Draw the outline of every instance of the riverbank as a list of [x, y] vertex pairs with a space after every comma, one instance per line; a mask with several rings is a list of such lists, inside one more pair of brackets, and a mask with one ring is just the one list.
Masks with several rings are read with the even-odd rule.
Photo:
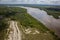
[[37, 20], [41, 22], [48, 28], [55, 32], [57, 36], [58, 35], [60, 38], [60, 31], [59, 33], [60, 29], [59, 30], [60, 27], [60, 20], [59, 22], [60, 19], [56, 19], [52, 16], [48, 15], [48, 13], [46, 11], [42, 10], [41, 10], [38, 8], [25, 7], [22, 8], [26, 8], [28, 13], [33, 17], [37, 19]]
[[[34, 17], [32, 17], [31, 15], [26, 12], [30, 10], [31, 13], [31, 8], [30, 9], [28, 8], [29, 10], [27, 10], [23, 8], [20, 8], [20, 7], [8, 7], [7, 9], [5, 9], [6, 10], [6, 12], [4, 12], [5, 14], [4, 13], [5, 17], [7, 17], [8, 18], [8, 20], [18, 21], [19, 23], [18, 25], [16, 25], [16, 22], [9, 23], [11, 24], [11, 26], [16, 26], [14, 28], [16, 28], [14, 30], [16, 29], [17, 30], [12, 32], [14, 36], [15, 34], [16, 33], [16, 35], [18, 34], [17, 31], [18, 29], [16, 29], [17, 26], [18, 26], [19, 29], [21, 28], [22, 31], [22, 34], [23, 36], [22, 36], [22, 40], [59, 40], [59, 38], [54, 34], [55, 33], [49, 30], [44, 24], [42, 24], [41, 22], [35, 19]], [[32, 13], [39, 13], [39, 12], [34, 12], [37, 11], [38, 9], [37, 10], [35, 8], [33, 8], [34, 11], [32, 11]], [[2, 13], [3, 13], [3, 10], [2, 10]], [[16, 36], [14, 37], [15, 38]], [[9, 9], [7, 10], [7, 9]], [[40, 11], [42, 13], [41, 11]], [[14, 32], [16, 32], [14, 33]], [[3, 8], [4, 9], [4, 8]], [[43, 16], [42, 16], [43, 17]], [[6, 20], [7, 20], [7, 19]], [[13, 24], [13, 25], [12, 24]], [[22, 28], [21, 28], [22, 27]], [[20, 34], [20, 33], [19, 34]], [[13, 36], [12, 36], [13, 37]], [[19, 37], [18, 38], [19, 38]], [[15, 39], [14, 39], [15, 40]]]

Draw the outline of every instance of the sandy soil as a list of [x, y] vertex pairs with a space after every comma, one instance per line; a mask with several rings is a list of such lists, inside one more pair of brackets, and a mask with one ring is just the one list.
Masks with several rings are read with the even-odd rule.
[[9, 22], [10, 24], [10, 32], [8, 38], [8, 40], [21, 40], [21, 33], [19, 29], [16, 21], [11, 21]]

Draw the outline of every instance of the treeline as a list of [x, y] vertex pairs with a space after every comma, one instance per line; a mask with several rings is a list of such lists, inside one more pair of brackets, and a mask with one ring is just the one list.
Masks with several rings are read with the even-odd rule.
[[60, 8], [47, 8], [47, 10], [59, 11], [60, 11]]
[[22, 9], [24, 8], [12, 7], [0, 7], [0, 16], [3, 15], [1, 16], [8, 17], [14, 15], [17, 13], [23, 13], [27, 11]]

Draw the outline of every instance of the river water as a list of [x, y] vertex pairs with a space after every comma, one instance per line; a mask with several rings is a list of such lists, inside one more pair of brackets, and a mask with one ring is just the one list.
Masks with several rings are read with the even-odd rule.
[[43, 23], [46, 27], [54, 31], [56, 35], [58, 35], [60, 38], [60, 19], [56, 19], [52, 16], [47, 14], [47, 12], [43, 10], [41, 10], [37, 8], [25, 7], [21, 7], [27, 9], [27, 11], [31, 16], [35, 18], [39, 21]]

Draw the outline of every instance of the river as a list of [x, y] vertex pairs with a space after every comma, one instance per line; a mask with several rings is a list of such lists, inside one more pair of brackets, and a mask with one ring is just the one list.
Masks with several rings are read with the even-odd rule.
[[60, 19], [56, 19], [52, 16], [47, 14], [47, 12], [43, 10], [41, 10], [37, 8], [25, 7], [21, 7], [27, 9], [27, 12], [33, 17], [42, 23], [48, 28], [54, 31], [56, 35], [58, 35], [60, 38]]

